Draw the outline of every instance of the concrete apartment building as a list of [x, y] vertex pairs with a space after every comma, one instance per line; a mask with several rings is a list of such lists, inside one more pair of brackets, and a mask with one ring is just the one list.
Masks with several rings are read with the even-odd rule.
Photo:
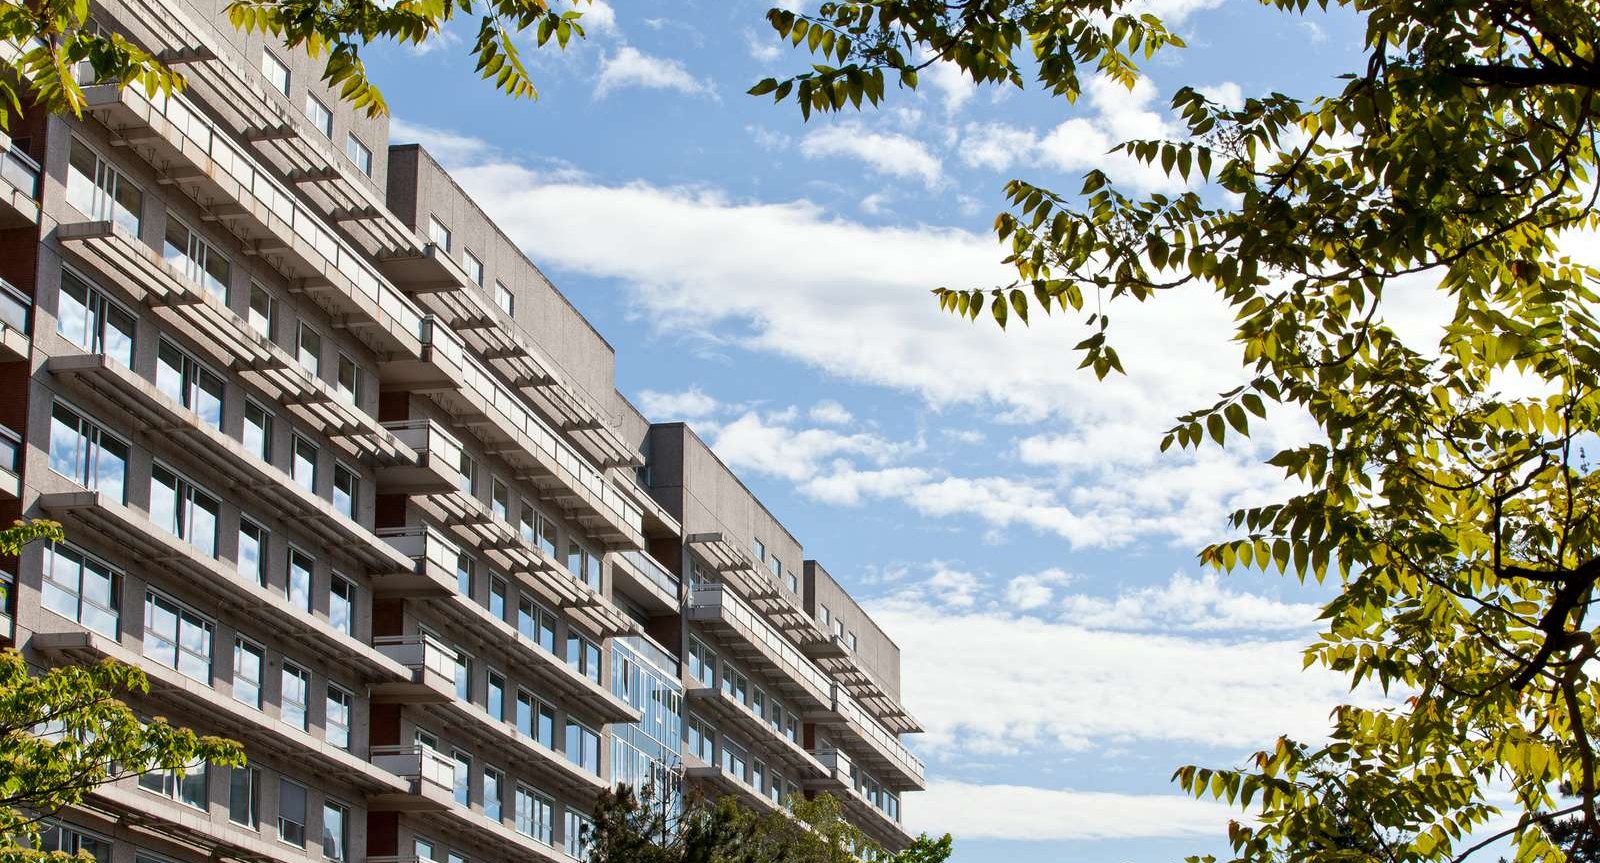
[[242, 741], [251, 766], [142, 777], [103, 788], [49, 829], [50, 847], [91, 852], [101, 863], [312, 860], [457, 863], [582, 857], [580, 835], [599, 792], [616, 782], [696, 786], [766, 808], [793, 794], [834, 793], [853, 822], [890, 850], [906, 845], [900, 796], [923, 787], [923, 768], [900, 739], [921, 729], [900, 705], [898, 648], [687, 426], [651, 423], [614, 390], [614, 350], [423, 149], [388, 145], [387, 123], [348, 111], [305, 59], [229, 29], [219, 0], [126, 0], [97, 8], [97, 24], [135, 39], [186, 74], [187, 92], [171, 99], [92, 85], [85, 118], [21, 116], [0, 148], [0, 517], [49, 517], [65, 524], [67, 542], [28, 547], [7, 576], [2, 634], [40, 666], [113, 658], [144, 668], [153, 686], [137, 710]]

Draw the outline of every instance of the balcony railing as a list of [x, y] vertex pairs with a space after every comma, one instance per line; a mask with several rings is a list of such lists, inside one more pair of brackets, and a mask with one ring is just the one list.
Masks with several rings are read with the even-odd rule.
[[924, 783], [925, 769], [923, 762], [906, 748], [896, 736], [881, 726], [873, 715], [862, 708], [859, 704], [843, 687], [835, 685], [833, 689], [834, 698], [833, 709], [842, 716], [853, 730], [864, 738], [868, 744], [874, 747], [898, 769], [914, 780], [919, 787]]
[[380, 469], [378, 479], [380, 487], [408, 493], [421, 493], [427, 491], [446, 491], [459, 486], [462, 449], [460, 442], [441, 425], [431, 419], [415, 419], [382, 423], [398, 440], [417, 453], [417, 461], [413, 464], [400, 465]]
[[[0, 228], [12, 228], [38, 224], [39, 219], [39, 202], [41, 183], [41, 170], [37, 162], [14, 146], [9, 137], [0, 132], [0, 179], [5, 181], [0, 187]], [[8, 41], [7, 46], [15, 44]]]
[[31, 298], [3, 280], [0, 280], [0, 324], [24, 334], [29, 332], [32, 303]]
[[672, 597], [678, 597], [680, 588], [680, 580], [650, 554], [641, 550], [629, 549], [622, 552], [621, 556], [633, 565], [635, 569]]
[[778, 667], [780, 671], [796, 683], [821, 704], [826, 705], [831, 701], [832, 681], [792, 644], [741, 600], [734, 592], [719, 584], [707, 584], [696, 588], [691, 594], [690, 608], [693, 619], [706, 620], [710, 612], [725, 618]]
[[42, 170], [40, 164], [6, 140], [3, 159], [0, 163], [0, 177], [22, 192], [28, 197], [37, 200], [39, 196]]
[[613, 639], [613, 646], [625, 648], [669, 676], [675, 682], [679, 675], [679, 660], [668, 651], [653, 640], [641, 633]]
[[437, 703], [454, 698], [457, 651], [426, 633], [400, 636], [377, 636], [372, 639], [372, 644], [380, 653], [410, 670], [412, 679], [407, 683], [373, 685], [372, 692], [375, 700], [397, 703]]
[[373, 765], [397, 776], [426, 783], [449, 792], [454, 788], [456, 765], [453, 760], [428, 747], [414, 746], [375, 746], [370, 748], [370, 758]]

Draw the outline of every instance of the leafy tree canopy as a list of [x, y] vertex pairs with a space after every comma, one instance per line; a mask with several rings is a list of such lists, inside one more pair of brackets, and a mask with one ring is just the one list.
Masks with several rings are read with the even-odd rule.
[[[563, 49], [573, 37], [584, 38], [580, 8], [561, 8], [550, 0], [398, 0], [379, 3], [330, 0], [231, 0], [226, 11], [235, 28], [269, 35], [324, 62], [322, 78], [345, 99], [374, 117], [388, 112], [381, 91], [369, 78], [360, 52], [376, 41], [418, 45], [436, 37], [456, 18], [478, 21], [468, 49], [480, 76], [511, 97], [535, 99], [538, 92], [520, 54], [519, 36], [541, 48], [551, 43]], [[0, 4], [0, 39], [18, 47], [0, 54], [0, 128], [8, 127], [13, 116], [28, 104], [50, 113], [80, 114], [85, 105], [82, 87], [88, 84], [140, 85], [150, 94], [183, 89], [182, 73], [162, 65], [155, 56], [116, 33], [91, 26], [89, 0], [32, 0]], [[88, 69], [81, 81], [79, 68]]]
[[[1321, 435], [1269, 458], [1302, 489], [1288, 499], [1232, 514], [1233, 537], [1203, 549], [1201, 560], [1224, 569], [1256, 567], [1339, 584], [1305, 660], [1387, 688], [1403, 703], [1394, 709], [1340, 708], [1327, 742], [1278, 741], [1238, 769], [1181, 768], [1175, 778], [1188, 791], [1236, 802], [1248, 813], [1228, 833], [1235, 861], [1455, 861], [1475, 854], [1486, 840], [1490, 786], [1512, 789], [1510, 840], [1519, 861], [1556, 858], [1546, 823], [1571, 808], [1582, 831], [1596, 832], [1596, 622], [1587, 617], [1600, 575], [1599, 478], [1586, 458], [1600, 405], [1600, 332], [1595, 323], [1597, 271], [1567, 251], [1596, 225], [1595, 126], [1600, 72], [1600, 6], [1590, 0], [1520, 3], [1503, 0], [1327, 0], [1365, 20], [1364, 60], [1327, 95], [1260, 94], [1229, 108], [1186, 86], [1171, 101], [1188, 134], [1179, 140], [1126, 141], [1120, 150], [1188, 183], [1178, 194], [1131, 194], [1098, 170], [1064, 191], [1017, 179], [1005, 187], [1012, 207], [994, 222], [1016, 280], [1001, 286], [955, 286], [934, 291], [943, 308], [974, 319], [986, 310], [1000, 326], [1047, 312], [1082, 314], [1081, 364], [1100, 376], [1122, 370], [1108, 313], [1118, 300], [1156, 302], [1177, 288], [1211, 291], [1234, 311], [1240, 385], [1177, 419], [1161, 449], [1233, 445], [1274, 412], [1310, 416]], [[946, 61], [980, 83], [1036, 86], [1071, 101], [1092, 73], [1131, 85], [1142, 62], [1182, 41], [1126, 0], [853, 0], [823, 3], [815, 14], [768, 13], [778, 37], [809, 47], [820, 63], [799, 75], [759, 82], [751, 92], [796, 102], [807, 115], [882, 102], [888, 82], [915, 87], [919, 69]], [[1400, 288], [1432, 292], [1447, 320], [1436, 342], [1410, 343], [1385, 322], [1385, 299]], [[1308, 13], [1305, 0], [1264, 0], [1288, 17]], [[1557, 802], [1560, 783], [1575, 789], [1574, 807]]]

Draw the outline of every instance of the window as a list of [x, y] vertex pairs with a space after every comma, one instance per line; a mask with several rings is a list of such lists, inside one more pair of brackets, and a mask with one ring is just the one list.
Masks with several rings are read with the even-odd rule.
[[260, 795], [260, 771], [255, 767], [236, 767], [230, 769], [229, 786], [229, 817], [231, 821], [253, 830], [259, 827]]
[[601, 589], [601, 557], [594, 554], [576, 542], [568, 542], [567, 568], [573, 576], [596, 590]]
[[777, 556], [773, 555], [768, 558], [767, 563], [768, 568], [775, 578], [781, 580], [783, 573], [783, 567], [781, 561]]
[[175, 769], [156, 769], [141, 774], [137, 782], [141, 788], [199, 809], [206, 809], [209, 803], [207, 789], [208, 770], [206, 763], [202, 762], [180, 771]]
[[57, 332], [86, 351], [114, 359], [126, 367], [132, 367], [135, 326], [135, 317], [102, 293], [69, 271], [62, 270], [57, 323]]
[[519, 785], [515, 790], [514, 799], [514, 823], [516, 831], [546, 844], [551, 843], [553, 804], [547, 799]]
[[716, 734], [714, 728], [699, 718], [691, 715], [688, 721], [688, 730], [689, 752], [707, 764], [715, 764], [715, 744]]
[[593, 828], [591, 820], [568, 807], [564, 815], [564, 850], [567, 855], [583, 863], [588, 860], [589, 852], [590, 834]]
[[844, 627], [842, 619], [838, 618], [835, 618], [833, 624], [833, 631], [834, 635], [842, 640], [844, 633]]
[[346, 143], [346, 152], [347, 156], [363, 175], [370, 177], [373, 171], [373, 155], [371, 149], [358, 139], [354, 133], [348, 133]]
[[307, 326], [302, 322], [299, 326], [297, 334], [296, 351], [297, 362], [314, 377], [320, 377], [320, 362], [322, 351], [322, 341], [319, 333]]
[[470, 807], [470, 801], [471, 757], [457, 749], [453, 754], [454, 769], [453, 774], [453, 799], [459, 806]]
[[472, 678], [470, 657], [457, 647], [454, 659], [454, 676], [456, 691], [456, 697], [463, 702], [471, 702], [471, 688]]
[[359, 478], [355, 472], [343, 464], [336, 461], [333, 474], [332, 502], [336, 510], [347, 518], [356, 519], [355, 509], [359, 491]]
[[65, 825], [55, 824], [45, 826], [40, 835], [41, 851], [60, 851], [70, 855], [85, 854], [92, 858], [96, 863], [110, 863], [112, 843], [108, 840], [86, 833]]
[[49, 456], [51, 470], [120, 504], [127, 502], [125, 489], [130, 448], [127, 444], [103, 431], [100, 427], [58, 402], [53, 406]]
[[471, 598], [474, 591], [474, 578], [475, 562], [473, 558], [464, 552], [458, 552], [456, 564], [457, 574], [457, 586], [459, 594]]
[[721, 752], [722, 757], [721, 764], [722, 770], [743, 782], [749, 755], [742, 745], [725, 736], [722, 743]]
[[758, 561], [765, 561], [766, 557], [766, 548], [763, 542], [757, 538], [753, 540], [753, 545], [752, 547], [754, 554]]
[[331, 139], [333, 130], [333, 116], [331, 111], [319, 100], [308, 92], [305, 103], [305, 117], [326, 137]]
[[318, 447], [296, 434], [293, 438], [291, 473], [293, 480], [306, 490], [315, 493], [317, 484]]
[[347, 635], [353, 635], [354, 609], [356, 590], [355, 584], [342, 576], [334, 575], [330, 581], [328, 614], [331, 627]]
[[509, 316], [514, 315], [515, 305], [515, 296], [505, 285], [497, 280], [494, 285], [494, 299], [497, 306]]
[[732, 699], [742, 704], [746, 702], [748, 683], [746, 676], [735, 669], [729, 664], [725, 662], [722, 667], [722, 691]]
[[279, 840], [302, 848], [305, 843], [307, 800], [306, 788], [281, 777], [279, 783], [278, 828]]
[[349, 813], [347, 807], [332, 801], [325, 801], [323, 807], [322, 844], [324, 857], [341, 863], [347, 859]]
[[261, 65], [261, 70], [270, 86], [286, 96], [289, 92], [289, 69], [271, 53], [263, 50]]
[[471, 457], [463, 450], [461, 454], [458, 470], [460, 478], [457, 488], [462, 493], [469, 496], [474, 494], [476, 484], [477, 466]]
[[763, 792], [766, 787], [767, 767], [762, 761], [753, 761], [751, 767], [751, 785], [758, 793]]
[[229, 261], [202, 238], [184, 225], [169, 213], [165, 230], [164, 257], [168, 264], [179, 271], [187, 278], [203, 287], [206, 291], [221, 302], [227, 305], [231, 270]]
[[247, 450], [265, 462], [271, 463], [272, 413], [254, 400], [246, 400], [242, 433], [242, 442]]
[[698, 681], [705, 687], [715, 687], [715, 672], [717, 661], [716, 654], [699, 640], [691, 638], [689, 652], [689, 670], [691, 677]]
[[361, 370], [354, 360], [340, 352], [338, 359], [335, 390], [337, 395], [348, 404], [355, 405], [359, 404], [361, 393]]
[[555, 713], [553, 709], [541, 702], [525, 690], [518, 689], [517, 698], [516, 727], [522, 735], [536, 741], [547, 748], [554, 749], [554, 735]]
[[159, 463], [152, 466], [152, 477], [149, 508], [151, 520], [162, 529], [183, 540], [208, 557], [216, 557], [220, 504], [218, 500]]
[[240, 576], [259, 585], [266, 586], [267, 577], [266, 556], [268, 544], [268, 530], [246, 519], [241, 517], [237, 555], [237, 569]]
[[288, 554], [288, 568], [285, 585], [285, 594], [289, 601], [298, 608], [311, 612], [312, 585], [314, 566], [314, 558], [297, 549], [290, 548]]
[[169, 598], [147, 590], [145, 605], [144, 636], [144, 655], [209, 686], [210, 679], [213, 633], [213, 623], [192, 610]]
[[504, 579], [492, 576], [490, 580], [488, 609], [495, 618], [502, 621], [506, 619], [506, 598], [508, 586]]
[[432, 242], [447, 253], [452, 250], [452, 231], [435, 217], [430, 216], [429, 223], [429, 237]]
[[586, 637], [570, 632], [567, 641], [567, 650], [566, 661], [568, 665], [598, 684], [601, 678], [601, 653], [599, 648]]
[[463, 249], [463, 265], [469, 279], [472, 283], [481, 287], [483, 285], [484, 271], [482, 262], [469, 250]]
[[420, 837], [414, 837], [414, 852], [416, 857], [421, 860], [434, 860], [434, 851], [432, 841]]
[[504, 703], [505, 681], [503, 676], [490, 669], [486, 675], [486, 690], [485, 707], [488, 714], [496, 720], [502, 720], [504, 716]]
[[113, 639], [117, 637], [120, 617], [121, 575], [107, 564], [71, 547], [53, 543], [47, 549], [42, 590], [42, 602], [45, 607], [96, 632]]
[[276, 302], [274, 297], [258, 284], [252, 283], [250, 290], [250, 299], [247, 320], [251, 327], [260, 335], [269, 340], [274, 340], [276, 331]]
[[555, 522], [542, 514], [529, 502], [524, 499], [521, 503], [519, 514], [519, 525], [522, 539], [531, 545], [535, 545], [543, 552], [554, 559], [557, 547], [556, 541], [557, 531]]
[[791, 569], [787, 576], [787, 584], [791, 593], [799, 594], [799, 585], [798, 578]]
[[503, 820], [503, 804], [502, 799], [504, 779], [503, 775], [498, 769], [486, 766], [484, 770], [483, 785], [483, 814], [492, 821], [499, 822]]
[[753, 687], [751, 695], [751, 708], [758, 718], [766, 719], [768, 711], [768, 704], [767, 695], [763, 690], [758, 687]]
[[328, 684], [325, 707], [326, 713], [324, 724], [325, 738], [328, 743], [346, 751], [350, 748], [350, 729], [353, 697], [351, 693], [333, 684]]
[[856, 634], [852, 631], [848, 633], [847, 638], [849, 650], [853, 653], [857, 652], [858, 646], [858, 642]]
[[234, 699], [259, 710], [262, 706], [262, 684], [264, 665], [264, 649], [242, 637], [235, 637], [233, 658], [232, 692]]
[[280, 718], [285, 722], [301, 730], [308, 729], [308, 710], [310, 673], [290, 663], [286, 662], [282, 665], [280, 703]]
[[74, 137], [70, 145], [67, 190], [69, 204], [91, 219], [98, 221], [111, 221], [135, 237], [140, 233], [142, 214], [142, 192], [85, 144]]
[[519, 600], [518, 621], [518, 631], [527, 638], [536, 642], [543, 648], [553, 654], [556, 650], [555, 633], [555, 616], [526, 595]]
[[600, 762], [599, 737], [597, 733], [578, 722], [569, 718], [566, 725], [566, 756], [569, 761], [598, 775], [600, 770]]
[[818, 605], [818, 618], [825, 628], [831, 623], [831, 613], [829, 609], [826, 605]]
[[491, 478], [491, 509], [493, 516], [509, 524], [510, 520], [509, 513], [509, 489], [499, 478]]

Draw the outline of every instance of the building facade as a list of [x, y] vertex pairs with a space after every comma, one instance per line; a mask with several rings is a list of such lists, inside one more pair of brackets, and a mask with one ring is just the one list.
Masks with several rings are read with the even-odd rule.
[[135, 39], [186, 75], [187, 89], [171, 98], [91, 84], [84, 118], [22, 115], [0, 149], [0, 516], [58, 519], [68, 540], [32, 546], [10, 564], [0, 633], [40, 666], [114, 658], [144, 668], [153, 685], [135, 709], [244, 743], [250, 766], [147, 775], [102, 788], [49, 829], [51, 847], [88, 851], [104, 863], [249, 861], [481, 861], [576, 858], [596, 795], [616, 782], [737, 795], [753, 807], [774, 807], [791, 795], [836, 794], [850, 819], [887, 849], [905, 846], [901, 795], [923, 788], [923, 768], [901, 739], [921, 729], [900, 705], [898, 648], [688, 427], [652, 423], [615, 391], [613, 349], [422, 148], [389, 145], [387, 123], [346, 109], [308, 59], [228, 28], [220, 0], [129, 0], [96, 7], [96, 24]]

